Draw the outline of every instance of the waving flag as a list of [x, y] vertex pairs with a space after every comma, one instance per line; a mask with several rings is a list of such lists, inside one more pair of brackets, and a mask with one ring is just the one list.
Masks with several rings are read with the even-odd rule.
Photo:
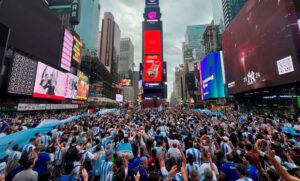
[[163, 112], [163, 105], [161, 104], [158, 109], [159, 112]]

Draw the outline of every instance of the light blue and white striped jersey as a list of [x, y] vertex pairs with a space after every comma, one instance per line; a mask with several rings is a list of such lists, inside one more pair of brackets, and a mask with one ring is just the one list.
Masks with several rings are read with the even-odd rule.
[[221, 148], [221, 149], [224, 155], [224, 159], [226, 157], [226, 153], [231, 152], [232, 152], [232, 150], [230, 146], [225, 142], [221, 142], [221, 146], [220, 144]]
[[112, 181], [114, 173], [113, 171], [110, 171], [106, 177], [106, 181]]
[[194, 148], [188, 148], [190, 149], [186, 150], [186, 155], [191, 154], [193, 155], [194, 159], [194, 163], [200, 165], [201, 163], [201, 153], [198, 149]]
[[22, 152], [29, 151], [30, 148], [34, 149], [37, 148], [33, 145], [31, 144], [28, 144], [24, 145], [24, 146], [22, 150]]
[[102, 161], [99, 170], [100, 168], [100, 177], [101, 177], [100, 181], [106, 181], [106, 177], [108, 174], [110, 170], [110, 166], [111, 167], [113, 163], [109, 161]]
[[235, 181], [254, 181], [250, 178], [241, 178], [237, 180]]
[[191, 173], [194, 169], [195, 170], [199, 172], [199, 170], [200, 166], [197, 164], [193, 163], [191, 166], [191, 164], [187, 164], [186, 167], [187, 172], [188, 176], [188, 178], [191, 178]]
[[43, 135], [41, 138], [42, 144], [46, 146], [48, 146], [51, 140], [51, 137], [47, 135]]
[[[95, 176], [99, 176], [100, 174], [100, 169], [99, 169], [101, 166], [103, 160], [104, 162], [105, 157], [105, 153], [104, 151], [98, 160], [92, 160], [93, 170], [94, 177]], [[94, 153], [94, 155], [96, 156], [100, 153], [98, 152]]]
[[248, 138], [248, 135], [251, 133], [247, 132], [244, 132], [242, 133], [243, 137]]
[[[180, 181], [184, 181], [184, 180], [181, 174], [179, 173], [176, 174], [176, 175], [172, 177], [172, 180]], [[162, 173], [164, 180], [168, 175], [169, 173], [165, 167], [163, 167], [161, 169], [161, 173]]]
[[54, 153], [54, 161], [58, 161], [62, 160], [63, 150], [64, 149], [56, 148], [56, 149]]
[[6, 149], [6, 154], [8, 155], [7, 162], [9, 162], [13, 160], [14, 159], [19, 159], [21, 156], [21, 152], [17, 151], [12, 151], [8, 149], [7, 151]]
[[98, 127], [93, 127], [93, 132], [94, 136], [99, 134], [100, 130], [100, 128]]

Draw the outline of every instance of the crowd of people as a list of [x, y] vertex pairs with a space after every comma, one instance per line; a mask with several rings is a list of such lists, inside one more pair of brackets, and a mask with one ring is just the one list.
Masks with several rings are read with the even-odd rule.
[[[78, 119], [54, 128], [50, 132], [38, 133], [24, 146], [20, 147], [12, 140], [5, 149], [7, 156], [0, 161], [0, 172], [4, 181], [44, 181], [48, 180], [63, 181], [72, 181], [76, 180], [91, 181], [165, 181], [173, 180], [182, 181], [237, 181], [273, 181], [284, 180], [289, 181], [300, 180], [300, 117], [287, 115], [267, 115], [243, 114], [237, 111], [223, 111], [221, 116], [213, 116], [187, 109], [176, 109], [170, 108], [160, 112], [155, 109], [139, 110], [122, 110], [118, 112], [99, 115], [92, 115]], [[12, 120], [5, 130], [14, 130], [11, 126], [16, 123]]]

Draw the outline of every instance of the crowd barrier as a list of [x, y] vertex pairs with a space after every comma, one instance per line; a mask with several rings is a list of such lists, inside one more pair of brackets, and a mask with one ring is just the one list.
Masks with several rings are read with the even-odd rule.
[[[27, 145], [30, 139], [30, 138], [34, 138], [36, 133], [40, 133], [43, 134], [44, 132], [48, 132], [52, 130], [54, 126], [58, 126], [65, 123], [69, 123], [77, 119], [91, 115], [89, 114], [83, 114], [85, 115], [74, 116], [67, 119], [61, 120], [54, 119], [42, 121], [36, 128], [34, 128], [22, 131], [17, 132], [0, 138], [0, 158], [2, 158], [6, 156], [5, 149], [6, 145], [12, 140], [14, 140], [15, 141], [11, 144], [10, 149], [11, 149], [13, 145], [18, 144], [21, 149], [26, 143]], [[96, 115], [100, 115], [102, 114], [118, 112], [118, 110], [114, 109], [104, 109], [96, 113]]]

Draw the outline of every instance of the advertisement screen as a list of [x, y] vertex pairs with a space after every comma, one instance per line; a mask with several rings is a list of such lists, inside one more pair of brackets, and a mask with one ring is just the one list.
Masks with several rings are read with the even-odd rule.
[[300, 108], [300, 98], [299, 97], [297, 98], [298, 104], [299, 110]]
[[222, 56], [222, 52], [212, 52], [214, 53], [210, 53], [201, 61], [200, 66], [200, 78], [202, 95], [202, 99], [204, 100], [212, 98], [223, 98], [225, 97], [225, 93], [224, 84], [225, 83], [224, 76], [224, 72], [222, 64], [223, 61]]
[[37, 62], [29, 58], [17, 53], [15, 53], [13, 57], [13, 63], [9, 79], [8, 93], [26, 95], [32, 95], [34, 87], [36, 74], [37, 64]]
[[81, 63], [82, 47], [82, 42], [79, 36], [80, 35], [75, 35], [73, 38], [73, 44], [72, 57], [72, 61], [75, 61], [80, 64]]
[[38, 61], [38, 65], [36, 75], [34, 90], [33, 97], [47, 98], [54, 99], [64, 99], [66, 87], [66, 74], [60, 71]]
[[65, 98], [76, 99], [77, 94], [77, 90], [78, 82], [79, 78], [76, 76], [72, 74], [68, 73], [69, 74], [66, 74], [67, 79], [66, 90]]
[[158, 6], [159, 4], [159, 0], [146, 0], [146, 6]]
[[281, 85], [290, 83], [300, 81], [300, 62], [298, 53], [300, 48], [300, 42], [299, 29], [297, 21], [297, 16], [293, 0], [277, 1], [267, 0], [269, 1], [249, 0], [230, 24], [227, 28], [222, 37], [226, 74], [226, 83], [228, 87], [228, 94], [234, 94], [244, 92], [250, 90]]
[[89, 93], [89, 83], [88, 85], [89, 80], [88, 76], [83, 73], [84, 72], [78, 71], [78, 79], [79, 77], [77, 88], [77, 97], [75, 98], [80, 99], [82, 99], [87, 100]]
[[66, 29], [64, 34], [64, 38], [62, 54], [61, 61], [61, 68], [66, 69], [64, 70], [70, 71], [71, 65], [72, 56], [73, 42], [73, 37], [70, 32]]
[[129, 79], [122, 79], [121, 81], [121, 85], [124, 86], [130, 86], [131, 84], [131, 80]]
[[123, 102], [123, 95], [119, 94], [116, 94], [116, 101], [119, 102]]
[[162, 81], [161, 70], [161, 56], [153, 55], [151, 56], [145, 56], [144, 63], [144, 68], [145, 72], [144, 79], [145, 82], [153, 82], [153, 81], [157, 82]]
[[144, 32], [144, 54], [161, 54], [161, 32], [158, 30], [149, 30]]

